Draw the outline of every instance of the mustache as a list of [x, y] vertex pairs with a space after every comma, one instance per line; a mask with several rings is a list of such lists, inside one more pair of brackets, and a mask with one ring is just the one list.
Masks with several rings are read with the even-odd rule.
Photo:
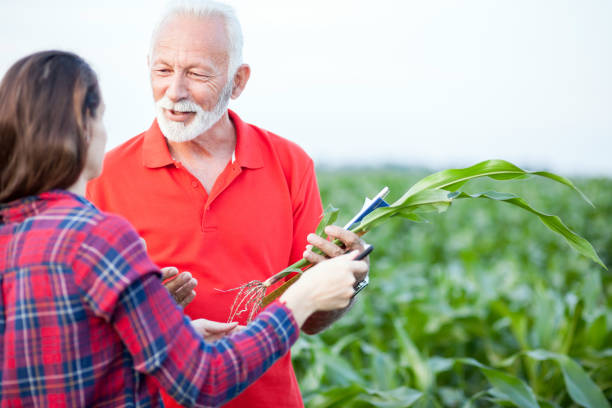
[[165, 96], [156, 103], [160, 107], [169, 110], [180, 112], [194, 112], [198, 113], [203, 111], [203, 109], [193, 101], [189, 99], [183, 100], [177, 102], [173, 102], [166, 96]]

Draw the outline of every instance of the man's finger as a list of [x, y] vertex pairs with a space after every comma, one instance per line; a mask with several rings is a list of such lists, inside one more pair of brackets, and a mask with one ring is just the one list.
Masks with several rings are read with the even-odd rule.
[[352, 232], [335, 225], [330, 225], [325, 228], [325, 232], [332, 238], [336, 238], [343, 242], [347, 250], [363, 250], [365, 245], [358, 235]]
[[184, 307], [192, 301], [195, 297], [195, 293], [193, 289], [197, 286], [197, 280], [195, 280], [189, 272], [180, 272], [175, 278], [163, 283], [166, 288], [179, 306]]
[[174, 279], [164, 282], [164, 284], [168, 290], [172, 293], [174, 292], [184, 285], [192, 279], [192, 275], [188, 272], [180, 272]]
[[188, 304], [192, 302], [196, 295], [196, 292], [192, 290], [190, 294], [181, 301], [177, 301], [178, 305], [182, 308], [185, 308]]
[[176, 267], [169, 267], [161, 268], [161, 274], [162, 272], [161, 280], [164, 281], [172, 277], [177, 275], [179, 271]]
[[307, 237], [307, 241], [314, 246], [318, 248], [326, 255], [330, 257], [335, 257], [340, 255], [344, 253], [343, 249], [331, 242], [315, 234], [310, 233]]
[[303, 256], [307, 261], [313, 264], [316, 264], [325, 260], [328, 259], [328, 258], [320, 254], [318, 254], [314, 253], [311, 249], [308, 249], [304, 251]]
[[195, 288], [197, 286], [197, 282], [195, 279], [191, 279], [183, 285], [172, 292], [171, 293], [178, 303], [182, 302], [186, 297], [188, 297]]

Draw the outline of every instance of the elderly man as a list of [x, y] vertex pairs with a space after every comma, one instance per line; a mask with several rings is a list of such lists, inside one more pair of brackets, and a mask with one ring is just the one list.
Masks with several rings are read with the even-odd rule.
[[[153, 34], [149, 59], [150, 75], [157, 116], [150, 128], [107, 154], [102, 175], [88, 185], [88, 197], [103, 210], [121, 214], [129, 220], [145, 240], [151, 257], [160, 266], [176, 266], [169, 276], [185, 270], [168, 287], [190, 317], [226, 321], [237, 292], [227, 291], [253, 279], [263, 280], [302, 257], [308, 233], [314, 231], [322, 213], [322, 209], [312, 161], [297, 145], [272, 133], [242, 121], [238, 115], [227, 108], [229, 100], [240, 96], [250, 78], [250, 67], [241, 61], [242, 37], [240, 26], [232, 9], [222, 4], [206, 1], [182, 2], [170, 7]], [[289, 354], [274, 365], [264, 376], [228, 405], [234, 407], [299, 407], [303, 405]], [[329, 231], [354, 249], [362, 245], [354, 234], [336, 229]], [[310, 236], [309, 241], [330, 254], [340, 249], [320, 238]], [[222, 333], [232, 327], [211, 324], [210, 330]], [[306, 251], [307, 256], [317, 260], [311, 252]], [[193, 289], [198, 280], [197, 297]]]

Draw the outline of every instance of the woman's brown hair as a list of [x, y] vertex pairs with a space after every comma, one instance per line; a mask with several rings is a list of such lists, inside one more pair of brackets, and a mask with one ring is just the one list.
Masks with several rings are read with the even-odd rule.
[[0, 204], [58, 188], [66, 189], [75, 183], [84, 168], [89, 141], [86, 130], [88, 119], [94, 117], [101, 102], [101, 97], [96, 74], [86, 62], [75, 54], [59, 51], [45, 51], [30, 55], [19, 60], [8, 70], [0, 84]]

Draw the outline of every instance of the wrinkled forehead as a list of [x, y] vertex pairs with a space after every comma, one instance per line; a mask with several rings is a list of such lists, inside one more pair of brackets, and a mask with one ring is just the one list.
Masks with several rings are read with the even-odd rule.
[[222, 17], [214, 16], [198, 17], [200, 16], [180, 15], [171, 16], [163, 21], [158, 30], [154, 39], [150, 57], [153, 64], [157, 59], [167, 57], [170, 53], [215, 60], [221, 62], [228, 60], [230, 44], [225, 23]]

